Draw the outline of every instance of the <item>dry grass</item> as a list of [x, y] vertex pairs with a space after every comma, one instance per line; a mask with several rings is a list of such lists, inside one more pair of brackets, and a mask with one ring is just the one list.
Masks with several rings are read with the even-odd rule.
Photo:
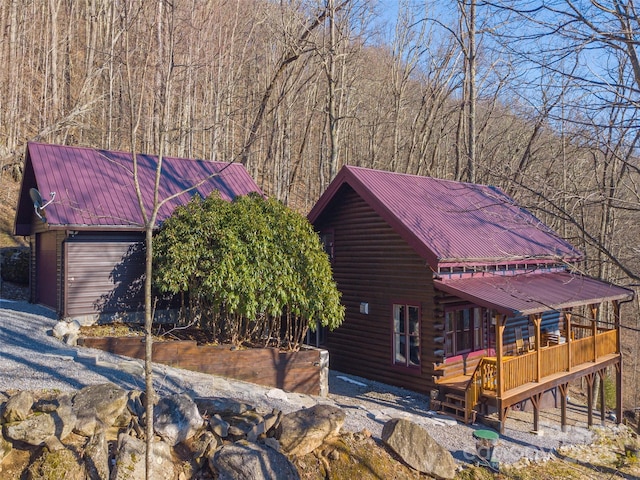
[[81, 336], [90, 337], [116, 337], [139, 336], [144, 334], [143, 330], [138, 325], [134, 325], [119, 323], [114, 323], [112, 324], [85, 326], [81, 327], [80, 332]]

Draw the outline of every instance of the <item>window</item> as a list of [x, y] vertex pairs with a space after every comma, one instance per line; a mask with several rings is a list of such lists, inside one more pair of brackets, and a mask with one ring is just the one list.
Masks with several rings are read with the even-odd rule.
[[320, 347], [326, 344], [327, 338], [328, 327], [323, 327], [320, 323], [320, 321], [317, 321], [315, 331], [308, 330], [305, 343], [311, 346]]
[[482, 308], [462, 308], [454, 310], [445, 311], [445, 346], [446, 356], [451, 356], [477, 350], [484, 348], [483, 341], [482, 316]]
[[393, 352], [394, 364], [407, 367], [414, 367], [420, 365], [420, 314], [419, 307], [410, 305], [393, 304]]
[[334, 258], [334, 237], [333, 232], [322, 232], [320, 235], [320, 239], [325, 251], [329, 258], [330, 262], [333, 262]]

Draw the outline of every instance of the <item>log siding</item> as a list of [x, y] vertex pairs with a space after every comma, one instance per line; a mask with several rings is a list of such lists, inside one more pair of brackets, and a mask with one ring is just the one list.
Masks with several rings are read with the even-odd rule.
[[[332, 231], [334, 235], [334, 277], [342, 294], [342, 301], [346, 308], [345, 321], [341, 327], [328, 334], [327, 347], [330, 353], [331, 368], [356, 375], [425, 393], [434, 388], [433, 377], [434, 351], [438, 348], [433, 340], [437, 333], [434, 329], [434, 291], [431, 270], [423, 259], [362, 199], [351, 188], [345, 187], [331, 207], [330, 221], [322, 223], [322, 219], [314, 225], [318, 231]], [[420, 307], [420, 347], [421, 355], [419, 368], [395, 366], [393, 355], [393, 303], [404, 303]], [[368, 303], [368, 314], [359, 313], [361, 303]]]

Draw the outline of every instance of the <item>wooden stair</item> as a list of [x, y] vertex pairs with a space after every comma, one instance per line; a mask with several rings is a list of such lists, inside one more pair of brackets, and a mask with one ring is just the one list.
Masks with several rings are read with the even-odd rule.
[[459, 393], [447, 392], [444, 395], [444, 400], [440, 401], [438, 412], [445, 415], [451, 416], [466, 424], [475, 422], [475, 417], [477, 412], [473, 409], [467, 409], [464, 392]]
[[449, 378], [441, 379], [439, 383], [441, 398], [438, 407], [438, 411], [443, 414], [450, 415], [467, 424], [475, 422], [477, 412], [476, 407], [482, 402], [483, 394], [495, 392], [495, 382], [496, 376], [495, 359], [487, 357], [483, 357], [477, 365], [472, 375], [457, 375]]

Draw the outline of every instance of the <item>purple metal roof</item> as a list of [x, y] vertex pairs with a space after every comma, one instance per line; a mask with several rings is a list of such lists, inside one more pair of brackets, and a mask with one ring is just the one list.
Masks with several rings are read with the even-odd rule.
[[[29, 235], [33, 208], [28, 192], [31, 187], [37, 188], [45, 199], [49, 198], [51, 192], [56, 192], [54, 203], [46, 207], [46, 218], [50, 228], [94, 228], [99, 227], [140, 228], [144, 223], [138, 204], [133, 181], [133, 161], [131, 153], [119, 152], [80, 147], [28, 143], [24, 177], [16, 220], [16, 234]], [[198, 187], [169, 201], [161, 207], [158, 217], [158, 223], [167, 218], [177, 206], [184, 204], [196, 194], [206, 198], [217, 189], [223, 199], [230, 200], [237, 196], [261, 191], [242, 164], [164, 157], [158, 198], [161, 200], [199, 183]], [[145, 206], [149, 212], [153, 202], [153, 188], [158, 156], [137, 154], [138, 173]]]
[[429, 262], [432, 268], [468, 264], [517, 262], [532, 263], [563, 261], [574, 261], [582, 257], [580, 252], [561, 238], [529, 212], [521, 208], [508, 196], [498, 188], [493, 187], [369, 169], [350, 166], [344, 166], [307, 216], [314, 224], [330, 206], [333, 198], [344, 185], [349, 185], [421, 255]]
[[634, 295], [633, 291], [587, 277], [566, 272], [530, 273], [510, 276], [496, 275], [447, 280], [435, 280], [436, 288], [467, 300], [473, 303], [511, 316], [526, 315], [552, 310], [559, 310], [583, 305], [596, 304], [606, 301], [631, 299]]

